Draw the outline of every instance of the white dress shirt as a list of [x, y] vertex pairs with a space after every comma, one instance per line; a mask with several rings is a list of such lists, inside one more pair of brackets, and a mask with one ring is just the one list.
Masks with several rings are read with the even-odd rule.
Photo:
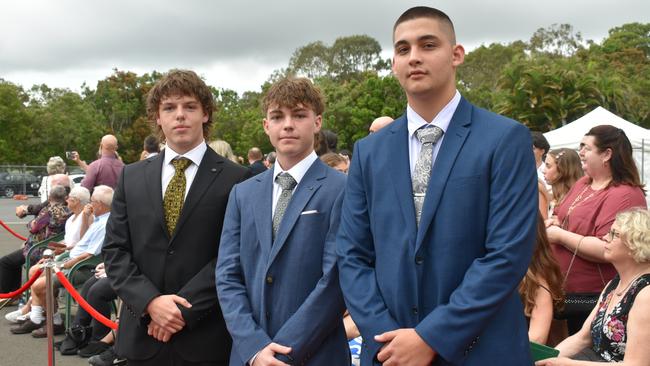
[[162, 168], [161, 180], [162, 186], [162, 197], [164, 198], [165, 191], [175, 173], [175, 169], [171, 162], [175, 158], [179, 155], [188, 159], [192, 162], [185, 170], [186, 183], [184, 196], [186, 198], [199, 166], [205, 153], [207, 150], [207, 146], [203, 140], [199, 145], [186, 153], [181, 155], [176, 152], [169, 146], [165, 147], [165, 151], [164, 160]]
[[409, 144], [409, 149], [410, 171], [412, 176], [422, 147], [422, 145], [415, 135], [415, 132], [420, 128], [425, 125], [431, 124], [440, 128], [445, 132], [433, 147], [432, 163], [435, 165], [437, 155], [450, 123], [460, 101], [461, 96], [457, 89], [454, 96], [451, 100], [430, 122], [425, 120], [412, 109], [410, 105], [407, 105], [407, 125], [409, 136], [408, 142]]
[[287, 171], [283, 170], [278, 160], [277, 159], [273, 169], [273, 186], [272, 209], [271, 213], [273, 217], [273, 215], [282, 190], [279, 184], [275, 182], [275, 178], [280, 174], [284, 172], [288, 173], [293, 177], [296, 182], [296, 187], [294, 187], [294, 191], [308, 170], [311, 166], [318, 158], [315, 152], [313, 150], [309, 155], [302, 160]]

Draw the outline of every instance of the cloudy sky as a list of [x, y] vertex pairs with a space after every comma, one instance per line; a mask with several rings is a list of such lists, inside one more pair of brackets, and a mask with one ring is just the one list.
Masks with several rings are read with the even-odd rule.
[[482, 44], [528, 40], [536, 29], [558, 23], [569, 23], [587, 39], [600, 41], [610, 28], [631, 22], [650, 23], [650, 1], [646, 0], [468, 0], [413, 1], [409, 0], [329, 0], [325, 1], [297, 0], [233, 0], [229, 1], [195, 0], [178, 1], [160, 0], [22, 0], [3, 3], [0, 24], [0, 77], [28, 88], [35, 84], [44, 83], [51, 87], [64, 87], [78, 91], [83, 81], [94, 89], [96, 82], [111, 74], [114, 68], [142, 73], [173, 68], [189, 68], [195, 70], [213, 86], [240, 91], [257, 90], [274, 70], [286, 66], [289, 58], [296, 48], [317, 40], [330, 44], [338, 37], [365, 33], [381, 42], [386, 57], [390, 56], [392, 24], [403, 11], [414, 5], [435, 6], [449, 14], [455, 24], [458, 41], [470, 50]]

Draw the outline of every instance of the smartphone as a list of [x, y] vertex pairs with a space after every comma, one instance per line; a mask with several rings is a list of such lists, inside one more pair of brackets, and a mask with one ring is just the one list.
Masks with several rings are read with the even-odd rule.
[[74, 152], [72, 151], [66, 151], [65, 154], [67, 159], [72, 160], [74, 159]]

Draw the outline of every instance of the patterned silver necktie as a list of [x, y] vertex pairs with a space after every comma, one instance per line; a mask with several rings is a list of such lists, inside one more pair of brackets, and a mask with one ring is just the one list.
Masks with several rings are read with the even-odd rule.
[[273, 232], [273, 239], [275, 239], [278, 230], [281, 222], [290, 200], [292, 196], [292, 192], [297, 183], [293, 177], [289, 173], [283, 172], [276, 177], [275, 181], [282, 189], [280, 196], [277, 202], [272, 222]]
[[428, 185], [432, 167], [433, 147], [443, 134], [443, 130], [436, 126], [428, 125], [418, 129], [415, 134], [418, 139], [422, 144], [422, 147], [416, 163], [412, 178], [413, 195], [417, 225], [419, 226], [425, 196]]

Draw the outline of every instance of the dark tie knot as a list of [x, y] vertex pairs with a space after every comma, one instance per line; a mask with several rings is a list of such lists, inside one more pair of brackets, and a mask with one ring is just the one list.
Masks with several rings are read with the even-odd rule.
[[188, 159], [183, 157], [180, 157], [175, 159], [171, 162], [177, 172], [183, 172], [190, 166], [192, 162]]
[[437, 126], [427, 125], [416, 130], [415, 134], [419, 141], [423, 144], [435, 144], [443, 134], [443, 130]]
[[284, 190], [293, 190], [297, 183], [295, 180], [289, 173], [283, 172], [277, 176], [275, 180], [278, 185]]

